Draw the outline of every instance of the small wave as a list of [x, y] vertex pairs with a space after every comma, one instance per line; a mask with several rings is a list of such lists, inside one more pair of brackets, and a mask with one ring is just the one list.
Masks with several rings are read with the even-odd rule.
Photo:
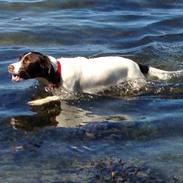
[[112, 86], [109, 88], [105, 90], [98, 93], [99, 96], [103, 96], [122, 97], [128, 97], [145, 96], [150, 95], [148, 96], [156, 95], [160, 95], [169, 96], [173, 97], [174, 94], [176, 97], [181, 97], [183, 92], [183, 86], [182, 82], [166, 81], [160, 81], [154, 80], [156, 81], [148, 81], [143, 87], [139, 88], [136, 88], [132, 85], [135, 83], [131, 82], [122, 83], [116, 86]]
[[92, 7], [95, 5], [95, 1], [85, 1], [81, 0], [77, 1], [67, 0], [69, 1], [65, 1], [51, 0], [53, 1], [47, 0], [29, 0], [31, 1], [25, 0], [18, 0], [16, 1], [1, 1], [1, 5], [0, 9], [5, 10], [10, 10], [14, 11], [27, 10], [27, 7], [29, 7], [29, 10], [41, 10], [39, 11], [48, 10], [53, 10], [66, 9], [70, 9], [87, 8]]
[[97, 99], [101, 97], [119, 97], [126, 98], [142, 96], [155, 96], [159, 95], [168, 97], [171, 96], [171, 98], [175, 96], [176, 98], [181, 97], [182, 97], [183, 89], [182, 79], [180, 78], [181, 79], [174, 81], [172, 78], [172, 81], [161, 81], [157, 80], [151, 81], [146, 82], [144, 86], [138, 88], [134, 87], [135, 82], [126, 82], [116, 85], [111, 86], [106, 89], [104, 89], [95, 93], [79, 93], [71, 92], [63, 88], [61, 89], [56, 89], [51, 92], [54, 93], [52, 94], [61, 96], [61, 100], [70, 100], [68, 101], [75, 100], [90, 100]]

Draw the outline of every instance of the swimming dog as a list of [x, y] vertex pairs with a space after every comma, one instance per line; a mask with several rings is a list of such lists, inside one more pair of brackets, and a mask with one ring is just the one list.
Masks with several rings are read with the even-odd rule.
[[[94, 93], [101, 90], [113, 85], [117, 85], [122, 82], [135, 81], [134, 87], [141, 87], [142, 84], [146, 82], [147, 77], [155, 77], [161, 80], [166, 80], [175, 77], [183, 76], [183, 70], [173, 71], [168, 71], [162, 70], [149, 66], [139, 64], [130, 59], [118, 56], [107, 56], [92, 58], [79, 57], [69, 58], [55, 58], [52, 56], [48, 56], [38, 52], [29, 52], [20, 56], [18, 62], [8, 65], [8, 71], [12, 76], [12, 80], [17, 82], [22, 80], [35, 78], [41, 81], [45, 84], [57, 88], [62, 87], [69, 91], [73, 92]], [[29, 102], [30, 105], [39, 105], [53, 101], [60, 100], [60, 96], [50, 96], [45, 98]]]

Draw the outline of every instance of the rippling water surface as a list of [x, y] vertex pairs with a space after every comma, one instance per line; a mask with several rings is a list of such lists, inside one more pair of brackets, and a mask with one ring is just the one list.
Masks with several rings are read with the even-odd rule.
[[146, 0], [101, 1], [87, 0], [26, 0], [0, 0], [0, 95], [1, 99], [0, 108], [0, 182], [12, 183], [65, 182], [90, 182], [92, 175], [92, 163], [109, 157], [113, 159], [117, 158], [134, 163], [139, 162], [144, 163], [149, 167], [161, 173], [162, 180], [166, 182], [183, 182], [183, 93], [183, 78], [173, 79], [167, 82], [155, 81], [148, 82], [146, 87], [139, 91], [132, 91], [129, 85], [123, 85], [105, 92], [103, 96], [78, 96], [71, 100], [32, 108], [26, 103], [33, 98], [38, 98], [49, 94], [33, 80], [17, 83], [12, 83], [6, 68], [8, 64], [14, 62], [21, 53], [32, 50], [55, 56], [85, 56], [90, 57], [104, 55], [118, 55], [131, 58], [140, 63], [151, 65], [163, 69], [172, 70], [183, 69], [183, 2], [176, 0], [161, 1], [157, 0], [150, 1]]

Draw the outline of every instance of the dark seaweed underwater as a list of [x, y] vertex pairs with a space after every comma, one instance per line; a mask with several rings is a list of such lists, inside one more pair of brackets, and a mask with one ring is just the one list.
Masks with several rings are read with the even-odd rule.
[[137, 62], [168, 70], [174, 70], [183, 69], [183, 1], [179, 0], [154, 1], [142, 0], [104, 0], [98, 1], [88, 0], [0, 0], [0, 119], [0, 183], [50, 183], [73, 182], [155, 182], [183, 182], [183, 78], [175, 78], [168, 81], [149, 81], [145, 87], [139, 91], [132, 90], [129, 84], [125, 84], [111, 88], [99, 96], [77, 96], [71, 100], [63, 101], [59, 103], [52, 103], [38, 107], [32, 107], [26, 104], [29, 100], [50, 94], [34, 80], [30, 80], [17, 83], [13, 83], [7, 71], [7, 65], [16, 61], [19, 55], [31, 50], [58, 57], [69, 57], [80, 56], [93, 57], [102, 55], [117, 55], [133, 59]]

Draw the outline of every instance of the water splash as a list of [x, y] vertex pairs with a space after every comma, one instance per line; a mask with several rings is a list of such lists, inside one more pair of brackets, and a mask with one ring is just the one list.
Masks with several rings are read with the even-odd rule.
[[[114, 85], [92, 94], [88, 93], [74, 92], [70, 91], [63, 87], [56, 89], [52, 89], [48, 91], [46, 91], [47, 94], [56, 95], [60, 96], [61, 101], [65, 101], [65, 100], [69, 101], [74, 100], [91, 100], [96, 99], [102, 97], [113, 97], [126, 98], [142, 96], [154, 96], [159, 95], [169, 97], [169, 96], [174, 97], [181, 97], [183, 92], [183, 83], [181, 78], [179, 79], [173, 79], [168, 81], [164, 81], [156, 80], [148, 81], [140, 87], [133, 87], [136, 86], [136, 81], [123, 82], [123, 83], [116, 85]], [[39, 88], [39, 92], [37, 93], [41, 93], [39, 87], [35, 89]]]
[[98, 93], [100, 95], [110, 96], [117, 97], [132, 97], [148, 95], [167, 95], [165, 96], [172, 95], [172, 96], [174, 95], [178, 96], [182, 94], [183, 92], [183, 84], [181, 81], [177, 82], [171, 81], [162, 81], [155, 80], [151, 81], [148, 81], [143, 87], [139, 88], [134, 88], [133, 84], [134, 84], [133, 82], [129, 82], [118, 84], [120, 85], [112, 86], [105, 90]]

